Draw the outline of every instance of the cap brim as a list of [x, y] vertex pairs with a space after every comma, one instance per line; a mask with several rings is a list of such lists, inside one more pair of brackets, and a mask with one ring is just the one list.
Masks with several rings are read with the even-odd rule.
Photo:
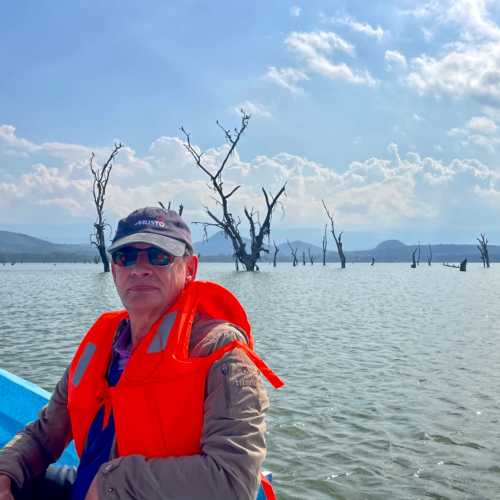
[[138, 243], [150, 244], [163, 250], [174, 256], [183, 256], [185, 253], [186, 247], [185, 243], [175, 239], [152, 233], [134, 233], [134, 234], [127, 236], [116, 241], [108, 248], [108, 252], [112, 252], [127, 245]]

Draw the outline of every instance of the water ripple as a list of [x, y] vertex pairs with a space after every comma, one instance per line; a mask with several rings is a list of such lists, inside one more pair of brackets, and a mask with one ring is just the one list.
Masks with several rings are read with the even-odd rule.
[[[472, 264], [465, 274], [435, 265], [412, 270], [406, 265], [352, 265], [344, 271], [332, 266], [263, 267], [261, 274], [235, 273], [229, 264], [201, 264], [201, 278], [216, 280], [235, 292], [246, 307], [252, 322], [257, 351], [288, 383], [281, 391], [269, 391], [272, 405], [268, 415], [268, 458], [265, 465], [273, 471], [279, 499], [332, 499], [497, 499], [500, 488], [500, 468], [498, 464], [500, 409], [500, 266], [486, 271]], [[33, 380], [49, 390], [57, 382], [84, 332], [102, 311], [121, 307], [110, 276], [102, 274], [95, 265], [18, 265], [0, 268], [0, 366]]]

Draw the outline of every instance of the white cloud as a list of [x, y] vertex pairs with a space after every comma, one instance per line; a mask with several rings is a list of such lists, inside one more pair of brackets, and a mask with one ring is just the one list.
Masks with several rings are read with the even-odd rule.
[[353, 18], [348, 16], [340, 18], [332, 18], [331, 20], [333, 23], [345, 25], [354, 31], [358, 32], [377, 39], [380, 41], [384, 36], [385, 32], [380, 26], [374, 27], [367, 23], [360, 22]]
[[231, 110], [239, 116], [241, 115], [241, 110], [249, 114], [253, 117], [268, 118], [272, 117], [271, 113], [267, 107], [259, 103], [257, 103], [247, 100], [233, 107]]
[[496, 151], [496, 146], [500, 145], [500, 137], [496, 123], [491, 119], [485, 116], [475, 116], [470, 119], [463, 128], [452, 128], [447, 132], [448, 136], [460, 139], [463, 146], [476, 145], [484, 148], [492, 153]]
[[270, 65], [264, 78], [284, 88], [294, 94], [300, 93], [304, 90], [296, 84], [301, 81], [310, 79], [303, 71], [292, 68], [277, 68]]
[[398, 51], [394, 50], [386, 50], [384, 57], [385, 61], [387, 61], [387, 66], [390, 71], [394, 66], [406, 69], [407, 65], [407, 61], [404, 55]]
[[444, 25], [451, 25], [458, 30], [459, 39], [444, 46], [438, 55], [423, 54], [411, 60], [411, 70], [407, 79], [408, 85], [421, 94], [429, 93], [438, 96], [444, 95], [458, 98], [469, 97], [480, 101], [483, 105], [500, 106], [500, 28], [491, 18], [488, 8], [495, 3], [491, 0], [443, 0], [439, 1], [432, 0], [410, 13], [421, 19], [430, 20], [439, 29]]
[[487, 117], [483, 116], [479, 117], [477, 116], [471, 118], [467, 125], [468, 129], [479, 133], [487, 135], [496, 133], [497, 127], [494, 121]]
[[342, 52], [352, 57], [356, 56], [354, 46], [333, 32], [293, 32], [287, 36], [285, 43], [289, 49], [299, 56], [304, 66], [303, 72], [308, 73], [314, 73], [319, 74], [331, 79], [339, 79], [344, 80], [350, 83], [371, 86], [376, 85], [376, 80], [372, 77], [368, 71], [356, 72], [344, 62], [334, 63], [327, 56], [334, 52]]
[[28, 154], [36, 151], [40, 148], [37, 145], [25, 139], [18, 138], [16, 134], [16, 128], [11, 125], [3, 124], [5, 125], [0, 125], [0, 143], [6, 144], [10, 146], [13, 150], [19, 149]]
[[460, 29], [462, 39], [467, 41], [487, 39], [500, 39], [500, 28], [489, 17], [488, 7], [495, 4], [495, 0], [431, 0], [413, 10], [406, 12], [420, 19], [429, 19], [438, 25], [449, 24], [453, 24]]
[[[285, 217], [274, 220], [281, 227], [317, 225], [322, 213], [321, 200], [325, 200], [342, 222], [342, 226], [351, 229], [396, 228], [424, 221], [443, 224], [459, 220], [461, 224], [475, 223], [473, 215], [481, 211], [494, 222], [500, 213], [500, 173], [476, 160], [457, 159], [447, 163], [413, 153], [401, 154], [396, 144], [390, 144], [388, 158], [374, 158], [352, 162], [344, 171], [299, 156], [282, 153], [270, 157], [261, 155], [247, 161], [234, 153], [224, 173], [224, 185], [227, 192], [239, 183], [243, 186], [232, 199], [235, 213], [240, 213], [243, 205], [263, 210], [262, 185], [275, 194], [286, 180], [288, 196], [284, 200]], [[208, 206], [216, 209], [212, 194], [207, 187], [207, 176], [195, 165], [179, 137], [160, 137], [153, 142], [146, 156], [140, 157], [130, 148], [116, 160], [124, 172], [112, 171], [105, 212], [110, 219], [121, 216], [138, 206], [172, 201], [175, 206], [183, 202], [187, 220], [206, 220], [203, 207]], [[67, 219], [71, 217], [93, 217], [94, 213], [90, 191], [91, 187], [89, 172], [77, 160], [53, 157], [48, 163], [32, 162], [28, 157], [22, 170], [10, 181], [3, 180], [0, 173], [0, 219], [2, 223]], [[215, 171], [228, 150], [228, 144], [206, 150], [203, 160], [208, 169]], [[487, 122], [474, 119], [468, 122], [469, 128], [463, 128], [473, 135], [488, 129]], [[37, 144], [14, 135], [13, 139], [30, 149]], [[88, 146], [81, 146], [83, 153]], [[485, 203], [489, 209], [484, 213]]]
[[463, 129], [459, 128], [453, 128], [449, 130], [448, 129], [447, 135], [451, 137], [457, 137], [466, 135], [467, 132]]
[[423, 120], [423, 118], [419, 115], [416, 113], [413, 114], [413, 119], [418, 122], [424, 121]]
[[302, 11], [301, 7], [295, 5], [290, 7], [290, 15], [293, 17], [298, 17], [301, 15]]
[[293, 32], [289, 34], [285, 40], [285, 44], [300, 55], [307, 59], [313, 58], [317, 56], [318, 52], [329, 53], [336, 51], [344, 52], [354, 57], [355, 51], [354, 46], [335, 33], [331, 32], [321, 32]]
[[486, 104], [500, 105], [500, 43], [489, 43], [473, 47], [458, 45], [439, 59], [425, 55], [412, 59], [412, 69], [407, 78], [408, 85], [421, 94], [430, 93], [437, 95], [448, 95], [454, 97], [462, 97], [467, 96], [475, 98]]

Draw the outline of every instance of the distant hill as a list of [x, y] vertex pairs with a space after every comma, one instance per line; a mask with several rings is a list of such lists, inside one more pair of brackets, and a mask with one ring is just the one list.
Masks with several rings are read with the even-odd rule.
[[[80, 244], [57, 244], [41, 239], [32, 237], [25, 234], [6, 231], [0, 231], [0, 262], [84, 262], [93, 261], [97, 253], [93, 246]], [[372, 249], [359, 251], [349, 251], [345, 249], [347, 262], [370, 262], [373, 256], [377, 262], [410, 262], [415, 245], [407, 245], [397, 240], [388, 240], [382, 242]], [[231, 241], [224, 236], [223, 232], [218, 232], [210, 237], [207, 241], [199, 241], [194, 243], [195, 252], [200, 255], [202, 261], [232, 261], [233, 250]], [[432, 245], [433, 262], [437, 263], [446, 262], [458, 262], [465, 258], [472, 262], [480, 262], [479, 252], [475, 245], [449, 244]], [[315, 245], [299, 240], [289, 242], [293, 248], [298, 250], [297, 255], [300, 262], [304, 252], [307, 260], [309, 251], [318, 263], [322, 258], [322, 249]], [[278, 245], [279, 249], [278, 261], [290, 261], [291, 254], [288, 242], [283, 242]], [[500, 245], [489, 245], [490, 261], [495, 262], [500, 261]], [[327, 261], [338, 261], [338, 256], [330, 240], [327, 255]], [[426, 263], [428, 251], [427, 245], [422, 245], [420, 259], [421, 263]], [[271, 242], [268, 255], [263, 254], [262, 261], [272, 260], [274, 253], [274, 247]], [[245, 239], [248, 245], [250, 240]]]
[[[227, 238], [223, 231], [219, 231], [206, 240], [198, 241], [193, 243], [194, 249], [196, 253], [206, 257], [207, 256], [211, 257], [218, 256], [231, 256], [233, 253], [233, 249], [231, 241], [228, 236]], [[248, 244], [250, 239], [244, 237], [244, 241]]]
[[[412, 252], [418, 245], [406, 245], [399, 241], [395, 240], [389, 240], [381, 243], [371, 250], [350, 252], [346, 252], [347, 259], [353, 262], [361, 262], [370, 261], [373, 256], [377, 262], [411, 262]], [[480, 255], [476, 245], [450, 244], [437, 244], [431, 245], [432, 257], [432, 261], [436, 263], [447, 262], [458, 262], [466, 258], [471, 262], [480, 262]], [[489, 245], [489, 253], [491, 262], [500, 261], [500, 246], [496, 245]], [[427, 245], [421, 245], [420, 252], [420, 263], [426, 263], [429, 250]]]
[[95, 249], [89, 245], [69, 244], [56, 244], [20, 233], [5, 231], [0, 231], [0, 262], [83, 262], [93, 260], [97, 254]]

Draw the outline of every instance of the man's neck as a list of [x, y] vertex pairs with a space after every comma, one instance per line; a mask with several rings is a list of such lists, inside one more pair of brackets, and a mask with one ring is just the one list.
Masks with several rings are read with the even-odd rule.
[[131, 332], [131, 341], [132, 343], [131, 348], [133, 349], [140, 341], [150, 331], [151, 327], [160, 316], [162, 311], [158, 311], [146, 313], [134, 313], [131, 311], [129, 311], [129, 315]]

